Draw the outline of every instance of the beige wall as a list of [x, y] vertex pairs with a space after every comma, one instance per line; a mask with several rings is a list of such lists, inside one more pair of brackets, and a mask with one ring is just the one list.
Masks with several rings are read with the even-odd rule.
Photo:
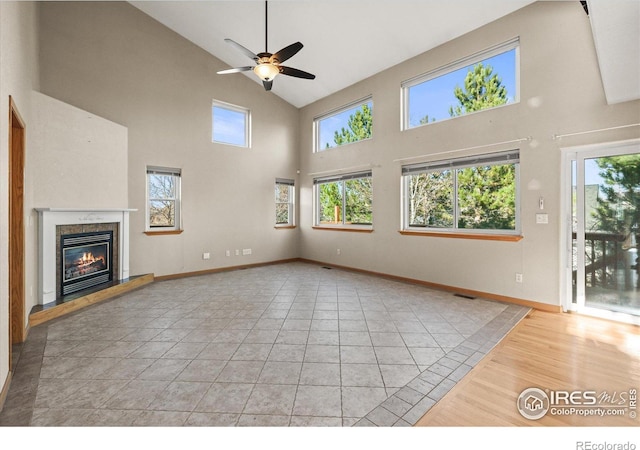
[[[611, 106], [606, 105], [595, 54], [589, 20], [579, 2], [539, 2], [306, 107], [301, 110], [301, 256], [310, 259], [484, 292], [556, 305], [560, 305], [560, 235], [563, 225], [560, 215], [560, 148], [579, 143], [613, 141], [638, 136], [638, 128], [599, 133], [554, 141], [553, 135], [638, 123], [640, 102], [632, 102]], [[393, 160], [527, 138], [534, 140], [520, 144], [521, 170], [520, 196], [523, 240], [517, 242], [506, 242], [407, 236], [400, 235], [400, 163]], [[400, 88], [401, 82], [516, 37], [520, 37], [520, 103], [432, 124], [404, 132], [400, 130]], [[312, 229], [312, 177], [308, 174], [368, 165], [373, 168], [374, 232], [370, 234], [348, 233]], [[312, 117], [371, 94], [374, 105], [373, 139], [312, 155]], [[549, 225], [535, 225], [539, 197], [544, 197]], [[455, 154], [461, 155], [519, 147], [497, 146]], [[515, 272], [524, 273], [524, 283], [515, 283]]]
[[33, 190], [33, 202], [36, 207], [103, 209], [118, 208], [127, 208], [128, 202], [127, 128], [37, 92], [32, 93], [34, 116], [32, 139], [34, 149], [29, 174], [33, 181], [30, 185]]
[[[122, 125], [128, 128], [128, 207], [139, 209], [131, 217], [131, 274], [153, 273], [157, 276], [292, 258], [298, 255], [297, 230], [275, 230], [274, 183], [276, 177], [297, 178], [298, 110], [242, 75], [218, 76], [215, 71], [227, 68], [225, 64], [124, 2], [46, 2], [41, 5], [41, 26], [40, 31], [42, 92], [48, 95]], [[148, 236], [143, 234], [145, 225], [145, 169], [147, 165], [182, 168], [183, 234], [168, 236]], [[248, 149], [211, 143], [211, 107], [213, 98], [248, 108], [252, 115], [252, 148]], [[252, 256], [235, 256], [235, 249], [252, 248]], [[202, 260], [204, 251], [211, 254], [211, 260]], [[231, 250], [231, 257], [225, 256], [226, 250]]]
[[[560, 147], [621, 140], [639, 136], [634, 128], [556, 139], [553, 135], [619, 126], [639, 122], [640, 101], [606, 106], [588, 20], [578, 2], [540, 2], [299, 110], [289, 105], [243, 75], [220, 77], [214, 73], [226, 65], [124, 2], [47, 2], [40, 4], [0, 1], [0, 299], [0, 383], [8, 374], [7, 226], [8, 96], [12, 94], [28, 126], [25, 212], [27, 216], [27, 315], [34, 302], [33, 292], [37, 273], [36, 233], [32, 207], [76, 206], [66, 186], [48, 190], [44, 159], [52, 148], [32, 144], [32, 125], [47, 118], [33, 113], [45, 103], [71, 116], [84, 110], [128, 129], [127, 151], [107, 156], [107, 172], [121, 185], [113, 199], [101, 198], [106, 206], [138, 208], [131, 221], [131, 273], [163, 275], [299, 257], [552, 304], [559, 304], [559, 241], [564, 225], [560, 217]], [[517, 243], [400, 236], [400, 164], [396, 159], [501, 142], [530, 136], [534, 139], [521, 145], [521, 204], [523, 240]], [[521, 43], [520, 103], [400, 132], [400, 82], [517, 36]], [[374, 179], [374, 233], [360, 234], [312, 230], [312, 173], [371, 165]], [[371, 94], [375, 107], [374, 139], [318, 154], [311, 154], [311, 124], [314, 116]], [[184, 234], [176, 236], [145, 236], [145, 165], [182, 168]], [[211, 104], [212, 98], [250, 108], [253, 121], [253, 147], [245, 149], [211, 143]], [[273, 182], [276, 177], [295, 178], [300, 189], [296, 230], [274, 230]], [[550, 224], [534, 224], [540, 196], [544, 197]], [[225, 256], [225, 250], [252, 248], [252, 256]], [[514, 283], [515, 271], [525, 274], [523, 284]], [[69, 105], [33, 94], [34, 89]], [[202, 252], [211, 252], [211, 260], [202, 260]], [[65, 151], [59, 140], [55, 152]]]
[[[14, 102], [27, 126], [25, 164], [29, 166], [33, 146], [30, 138], [33, 113], [31, 106], [31, 91], [39, 87], [38, 70], [38, 55], [37, 36], [38, 8], [34, 3], [0, 1], [0, 8], [0, 390], [4, 386], [9, 369], [8, 364], [8, 260], [8, 139], [8, 127], [9, 95], [13, 98]], [[25, 195], [25, 214], [27, 217], [32, 200], [27, 183]], [[26, 236], [35, 236], [35, 224], [26, 219]], [[35, 265], [35, 260], [29, 260], [29, 255], [33, 253], [33, 247], [27, 242], [27, 265]], [[35, 280], [35, 273], [28, 266], [26, 285]], [[25, 308], [25, 323], [30, 309]]]

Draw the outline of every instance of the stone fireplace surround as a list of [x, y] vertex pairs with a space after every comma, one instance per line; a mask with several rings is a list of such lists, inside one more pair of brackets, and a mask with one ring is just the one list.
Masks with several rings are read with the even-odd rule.
[[70, 230], [95, 231], [103, 229], [114, 229], [113, 280], [118, 281], [129, 278], [129, 213], [136, 209], [84, 209], [62, 208], [36, 208], [38, 215], [38, 279], [38, 304], [43, 305], [54, 302], [59, 298], [60, 275], [57, 271], [60, 233], [65, 229]]

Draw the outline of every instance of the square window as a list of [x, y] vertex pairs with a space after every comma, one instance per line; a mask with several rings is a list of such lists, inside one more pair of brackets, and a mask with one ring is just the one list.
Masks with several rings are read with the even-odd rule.
[[373, 103], [370, 97], [365, 99], [355, 102], [314, 119], [314, 151], [316, 152], [367, 139], [372, 137], [372, 127]]
[[181, 173], [180, 169], [174, 169], [155, 167], [147, 167], [147, 221], [146, 230], [151, 231], [176, 230], [180, 230], [180, 185]]
[[225, 103], [214, 101], [212, 108], [212, 142], [233, 145], [243, 147], [250, 147], [250, 113], [248, 109], [243, 108]]
[[513, 40], [402, 83], [403, 105], [403, 121], [402, 125], [404, 130], [451, 118], [508, 104], [519, 102], [519, 39]]
[[325, 226], [372, 227], [372, 176], [371, 172], [361, 173], [314, 179], [315, 188], [316, 218], [315, 222], [317, 226]]

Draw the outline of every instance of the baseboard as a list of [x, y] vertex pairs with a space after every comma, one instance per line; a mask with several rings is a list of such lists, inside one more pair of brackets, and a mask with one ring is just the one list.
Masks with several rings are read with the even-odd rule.
[[204, 275], [233, 271], [266, 266], [288, 263], [300, 261], [300, 258], [292, 258], [288, 259], [278, 260], [273, 261], [243, 265], [231, 266], [209, 269], [198, 271], [186, 272], [174, 274], [158, 276], [154, 277], [156, 281], [162, 281], [185, 278]]
[[0, 390], [0, 411], [2, 411], [6, 400], [8, 395], [10, 385], [11, 385], [12, 376], [12, 372], [10, 371], [9, 371], [6, 378], [5, 382], [2, 388], [2, 390]]
[[436, 283], [378, 272], [346, 266], [331, 264], [304, 258], [292, 258], [245, 265], [230, 266], [199, 271], [188, 272], [159, 276], [155, 276], [155, 281], [164, 281], [218, 273], [294, 262], [302, 262], [317, 265], [333, 267], [339, 269], [371, 275], [408, 283], [421, 285], [427, 287], [444, 291], [462, 294], [464, 295], [483, 298], [523, 306], [542, 311], [557, 313], [562, 312], [562, 307], [558, 305], [554, 305], [490, 293]]
[[132, 278], [125, 282], [87, 295], [55, 306], [31, 313], [29, 317], [29, 326], [35, 326], [99, 302], [110, 299], [153, 282], [154, 278], [153, 273]]
[[331, 264], [299, 257], [298, 261], [350, 271], [408, 283], [421, 285], [430, 288], [449, 292], [462, 294], [467, 296], [478, 297], [523, 306], [542, 311], [557, 313], [563, 312], [561, 305], [554, 305], [490, 293], [436, 283], [378, 272], [346, 266]]

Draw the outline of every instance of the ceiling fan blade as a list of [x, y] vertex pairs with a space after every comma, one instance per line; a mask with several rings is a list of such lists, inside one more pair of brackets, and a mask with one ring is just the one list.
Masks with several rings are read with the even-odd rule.
[[293, 56], [303, 48], [303, 44], [299, 42], [290, 45], [273, 54], [271, 58], [272, 62], [279, 64], [287, 60]]
[[315, 79], [315, 75], [312, 74], [301, 70], [289, 67], [283, 66], [278, 66], [281, 74], [282, 74], [299, 78], [310, 79], [312, 80]]
[[228, 74], [242, 72], [249, 71], [253, 70], [253, 66], [243, 66], [245, 67], [232, 68], [216, 72], [218, 73], [216, 74]]
[[269, 80], [271, 81], [263, 81], [263, 84], [266, 91], [270, 91], [272, 87], [273, 81], [274, 80]]
[[223, 40], [225, 41], [225, 42], [231, 45], [251, 59], [257, 62], [260, 59], [257, 55], [240, 44], [232, 40], [232, 39], [227, 38]]

